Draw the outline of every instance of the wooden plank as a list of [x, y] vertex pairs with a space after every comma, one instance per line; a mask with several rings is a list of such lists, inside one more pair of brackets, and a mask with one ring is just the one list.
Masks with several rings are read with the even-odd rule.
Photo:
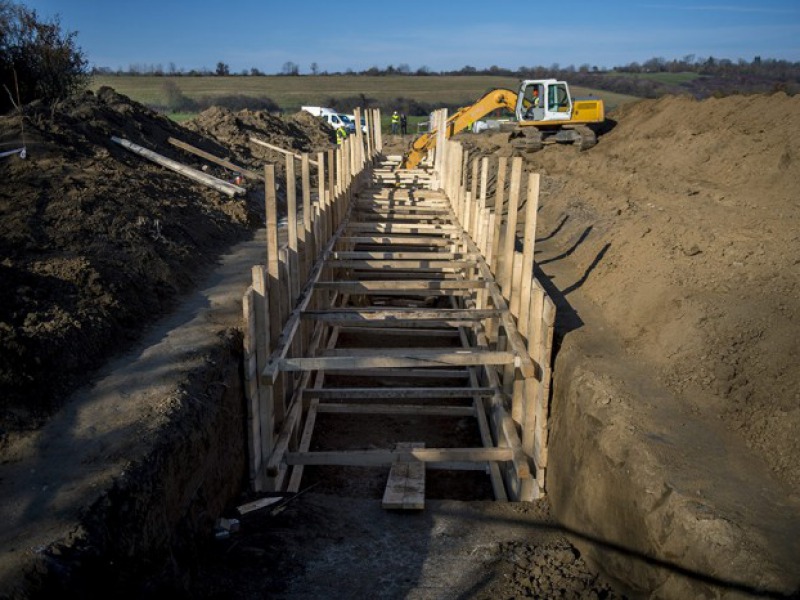
[[304, 283], [308, 276], [315, 260], [317, 251], [313, 234], [313, 211], [311, 201], [310, 164], [310, 159], [307, 153], [301, 154], [301, 183], [302, 195], [303, 229], [303, 265]]
[[232, 197], [245, 194], [245, 189], [207, 174], [164, 156], [125, 139], [112, 136], [111, 140], [115, 143], [134, 153], [162, 166], [180, 174], [198, 183], [205, 185]]
[[330, 260], [424, 260], [447, 261], [477, 260], [478, 255], [470, 253], [430, 252], [385, 251], [381, 252], [377, 251], [335, 251], [330, 253]]
[[251, 487], [255, 488], [257, 479], [260, 473], [262, 464], [259, 402], [257, 352], [257, 339], [255, 305], [255, 294], [253, 288], [249, 287], [243, 297], [244, 353], [244, 373], [247, 416], [247, 438], [249, 479]]
[[431, 448], [417, 449], [330, 451], [304, 452], [289, 452], [286, 456], [286, 462], [290, 465], [327, 465], [372, 467], [389, 466], [398, 461], [435, 463], [450, 462], [470, 462], [511, 461], [514, 453], [508, 448], [482, 448]]
[[438, 381], [448, 379], [464, 379], [468, 377], [468, 371], [464, 369], [419, 369], [405, 368], [401, 369], [379, 368], [374, 368], [369, 374], [356, 370], [344, 370], [337, 372], [337, 375], [352, 377], [366, 377], [386, 379], [392, 378], [409, 379], [434, 379]]
[[504, 296], [508, 301], [511, 297], [511, 293], [513, 270], [513, 260], [515, 248], [517, 218], [521, 181], [522, 159], [516, 156], [512, 161], [508, 208], [503, 246], [501, 250], [501, 273], [498, 281]]
[[289, 306], [294, 307], [299, 296], [301, 275], [299, 267], [300, 261], [298, 254], [298, 239], [296, 179], [294, 157], [287, 156], [285, 168], [287, 208], [288, 255], [289, 282], [290, 286], [289, 292]]
[[540, 181], [539, 174], [529, 174], [528, 180], [525, 219], [525, 227], [523, 235], [523, 254], [520, 297], [522, 298], [518, 320], [518, 329], [522, 332], [527, 332], [530, 318], [530, 304], [527, 300], [531, 295], [532, 281], [534, 276], [533, 271], [537, 217]]
[[[320, 400], [312, 399], [309, 405], [299, 446], [299, 452], [303, 453], [307, 453], [310, 447], [316, 420], [317, 412], [317, 408]], [[302, 465], [298, 465], [292, 471], [287, 489], [291, 493], [296, 493], [299, 489], [303, 473], [303, 469]]]
[[[293, 157], [301, 161], [301, 155], [284, 149], [259, 139], [250, 136], [249, 140], [250, 142], [270, 149]], [[316, 161], [310, 160], [310, 163], [316, 166]]]
[[280, 361], [279, 366], [280, 371], [345, 370], [383, 368], [396, 368], [485, 365], [513, 364], [516, 359], [513, 353], [485, 350], [459, 350], [451, 352], [431, 351], [420, 349], [403, 356], [390, 354], [386, 350], [370, 355], [292, 358], [285, 358]]
[[349, 244], [393, 245], [418, 246], [451, 246], [453, 242], [451, 239], [444, 239], [440, 236], [422, 237], [382, 236], [342, 236], [340, 239], [341, 242]]
[[393, 309], [369, 307], [363, 308], [338, 308], [302, 311], [302, 318], [331, 322], [401, 320], [410, 322], [432, 320], [442, 321], [461, 320], [480, 320], [488, 318], [501, 316], [502, 310], [492, 309], [430, 309], [424, 310], [399, 308]]
[[470, 417], [474, 416], [474, 408], [470, 406], [440, 406], [418, 405], [378, 404], [338, 403], [330, 404], [319, 404], [318, 413], [343, 414], [402, 415], [429, 416]]
[[507, 157], [500, 157], [498, 167], [494, 213], [495, 217], [495, 228], [492, 243], [492, 248], [491, 252], [492, 260], [490, 264], [491, 271], [497, 276], [499, 275], [497, 262], [501, 247], [501, 241], [503, 237], [503, 226], [505, 221], [503, 217], [504, 192], [507, 169]]
[[361, 334], [373, 334], [383, 336], [427, 337], [430, 338], [452, 338], [457, 337], [457, 333], [453, 328], [443, 329], [433, 329], [423, 326], [414, 329], [386, 327], [373, 327], [369, 323], [361, 324], [357, 324], [353, 323], [346, 326], [339, 326], [341, 332], [355, 332]]
[[[382, 502], [382, 508], [387, 509], [414, 510], [424, 510], [425, 492], [425, 464], [421, 462], [412, 462], [400, 461], [392, 465], [390, 471]], [[408, 450], [424, 448], [425, 444], [420, 442], [396, 443], [396, 450]]]
[[214, 155], [173, 137], [168, 137], [168, 143], [195, 155], [203, 158], [211, 162], [235, 172], [242, 174], [245, 178], [260, 181], [261, 175], [248, 169], [225, 159], [220, 158]]
[[357, 399], [430, 399], [453, 398], [492, 397], [496, 392], [496, 388], [486, 387], [459, 387], [455, 388], [439, 387], [405, 387], [351, 388], [328, 388], [308, 389], [304, 390], [304, 396], [314, 398]]
[[[264, 266], [255, 264], [252, 268], [253, 287], [254, 293], [253, 297], [256, 331], [256, 353], [258, 374], [264, 368], [269, 353], [271, 341], [269, 319], [269, 297], [266, 285], [266, 275]], [[258, 386], [258, 411], [260, 443], [260, 465], [264, 465], [270, 458], [273, 446], [274, 436], [274, 398], [271, 387], [259, 381]], [[258, 469], [254, 485], [255, 491], [261, 491], [265, 485], [262, 476], [262, 468]]]
[[316, 289], [331, 289], [349, 293], [360, 293], [370, 291], [391, 291], [395, 290], [406, 291], [419, 291], [423, 292], [434, 291], [451, 291], [481, 289], [486, 288], [486, 283], [482, 281], [432, 280], [419, 281], [408, 280], [376, 280], [372, 281], [319, 281], [316, 285]]

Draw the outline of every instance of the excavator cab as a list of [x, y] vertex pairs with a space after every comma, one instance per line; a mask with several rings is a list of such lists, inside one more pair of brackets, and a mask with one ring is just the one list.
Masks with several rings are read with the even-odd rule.
[[[571, 118], [572, 110], [572, 101], [567, 83], [562, 81], [551, 80], [526, 80], [521, 82], [516, 109], [517, 121], [524, 122], [566, 121]], [[538, 103], [536, 100], [538, 92]]]

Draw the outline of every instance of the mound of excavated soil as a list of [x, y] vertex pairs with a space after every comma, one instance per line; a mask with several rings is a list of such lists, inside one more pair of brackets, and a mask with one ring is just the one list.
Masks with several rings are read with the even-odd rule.
[[[222, 109], [208, 109], [189, 130], [105, 87], [95, 95], [90, 92], [52, 107], [34, 104], [24, 109], [28, 159], [11, 156], [0, 160], [0, 344], [0, 430], [31, 426], [31, 416], [47, 414], [66, 393], [87, 380], [93, 368], [141, 334], [146, 324], [172, 306], [177, 295], [193, 286], [225, 247], [249, 234], [253, 225], [263, 222], [263, 187], [254, 186], [248, 199], [232, 199], [152, 163], [112, 143], [111, 136], [122, 137], [196, 168], [205, 166], [218, 177], [230, 178], [232, 174], [169, 145], [170, 136], [257, 169], [267, 160], [277, 163], [279, 188], [283, 189], [283, 155], [254, 147], [246, 140], [251, 134], [285, 148], [307, 151], [330, 147], [328, 128], [310, 115], [286, 120], [248, 111], [234, 114]], [[21, 140], [20, 118], [0, 119], [0, 141]]]
[[276, 163], [278, 170], [282, 175], [286, 158], [284, 154], [249, 142], [252, 136], [276, 146], [299, 153], [307, 152], [314, 153], [330, 149], [335, 140], [333, 130], [321, 120], [306, 112], [300, 112], [286, 119], [271, 115], [267, 112], [244, 110], [235, 112], [219, 107], [212, 107], [186, 123], [187, 128], [211, 138], [236, 154], [246, 167], [259, 168], [266, 162]]
[[[800, 204], [797, 199], [800, 176], [800, 98], [777, 94], [696, 101], [676, 96], [624, 106], [613, 117], [618, 123], [591, 151], [579, 153], [572, 147], [550, 147], [529, 157], [526, 169], [544, 174], [538, 233], [556, 243], [563, 252], [540, 263], [567, 261], [576, 275], [575, 281], [553, 281], [569, 299], [571, 293], [582, 293], [597, 304], [622, 338], [630, 354], [655, 369], [658, 379], [695, 411], [725, 424], [762, 457], [776, 476], [800, 493], [800, 307]], [[485, 151], [509, 152], [502, 137], [465, 136]]]

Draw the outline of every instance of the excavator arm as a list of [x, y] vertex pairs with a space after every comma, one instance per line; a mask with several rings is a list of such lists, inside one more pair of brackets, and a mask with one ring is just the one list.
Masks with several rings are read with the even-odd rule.
[[[505, 108], [514, 113], [518, 98], [517, 93], [507, 89], [496, 89], [489, 92], [472, 105], [460, 109], [447, 120], [445, 127], [445, 135], [446, 139], [459, 132], [470, 127], [476, 121], [484, 117], [496, 109]], [[417, 138], [405, 158], [404, 168], [414, 168], [436, 144], [437, 130], [433, 130]]]

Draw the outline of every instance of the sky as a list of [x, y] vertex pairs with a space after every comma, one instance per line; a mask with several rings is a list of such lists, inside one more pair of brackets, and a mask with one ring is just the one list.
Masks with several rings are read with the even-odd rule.
[[214, 69], [221, 60], [234, 72], [256, 68], [266, 73], [279, 73], [288, 60], [299, 65], [301, 74], [308, 73], [313, 62], [323, 71], [363, 70], [370, 67], [406, 64], [413, 70], [425, 66], [434, 71], [457, 70], [467, 65], [477, 68], [566, 65], [610, 67], [662, 57], [668, 60], [688, 56], [752, 60], [756, 56], [800, 62], [800, 0], [642, 1], [623, 0], [554, 2], [478, 2], [473, 0], [388, 3], [365, 0], [346, 2], [247, 0], [16, 0], [46, 17], [60, 16], [63, 29], [78, 32], [78, 42], [92, 66], [127, 69], [132, 65], [162, 65], [166, 71], [172, 62], [179, 69]]

